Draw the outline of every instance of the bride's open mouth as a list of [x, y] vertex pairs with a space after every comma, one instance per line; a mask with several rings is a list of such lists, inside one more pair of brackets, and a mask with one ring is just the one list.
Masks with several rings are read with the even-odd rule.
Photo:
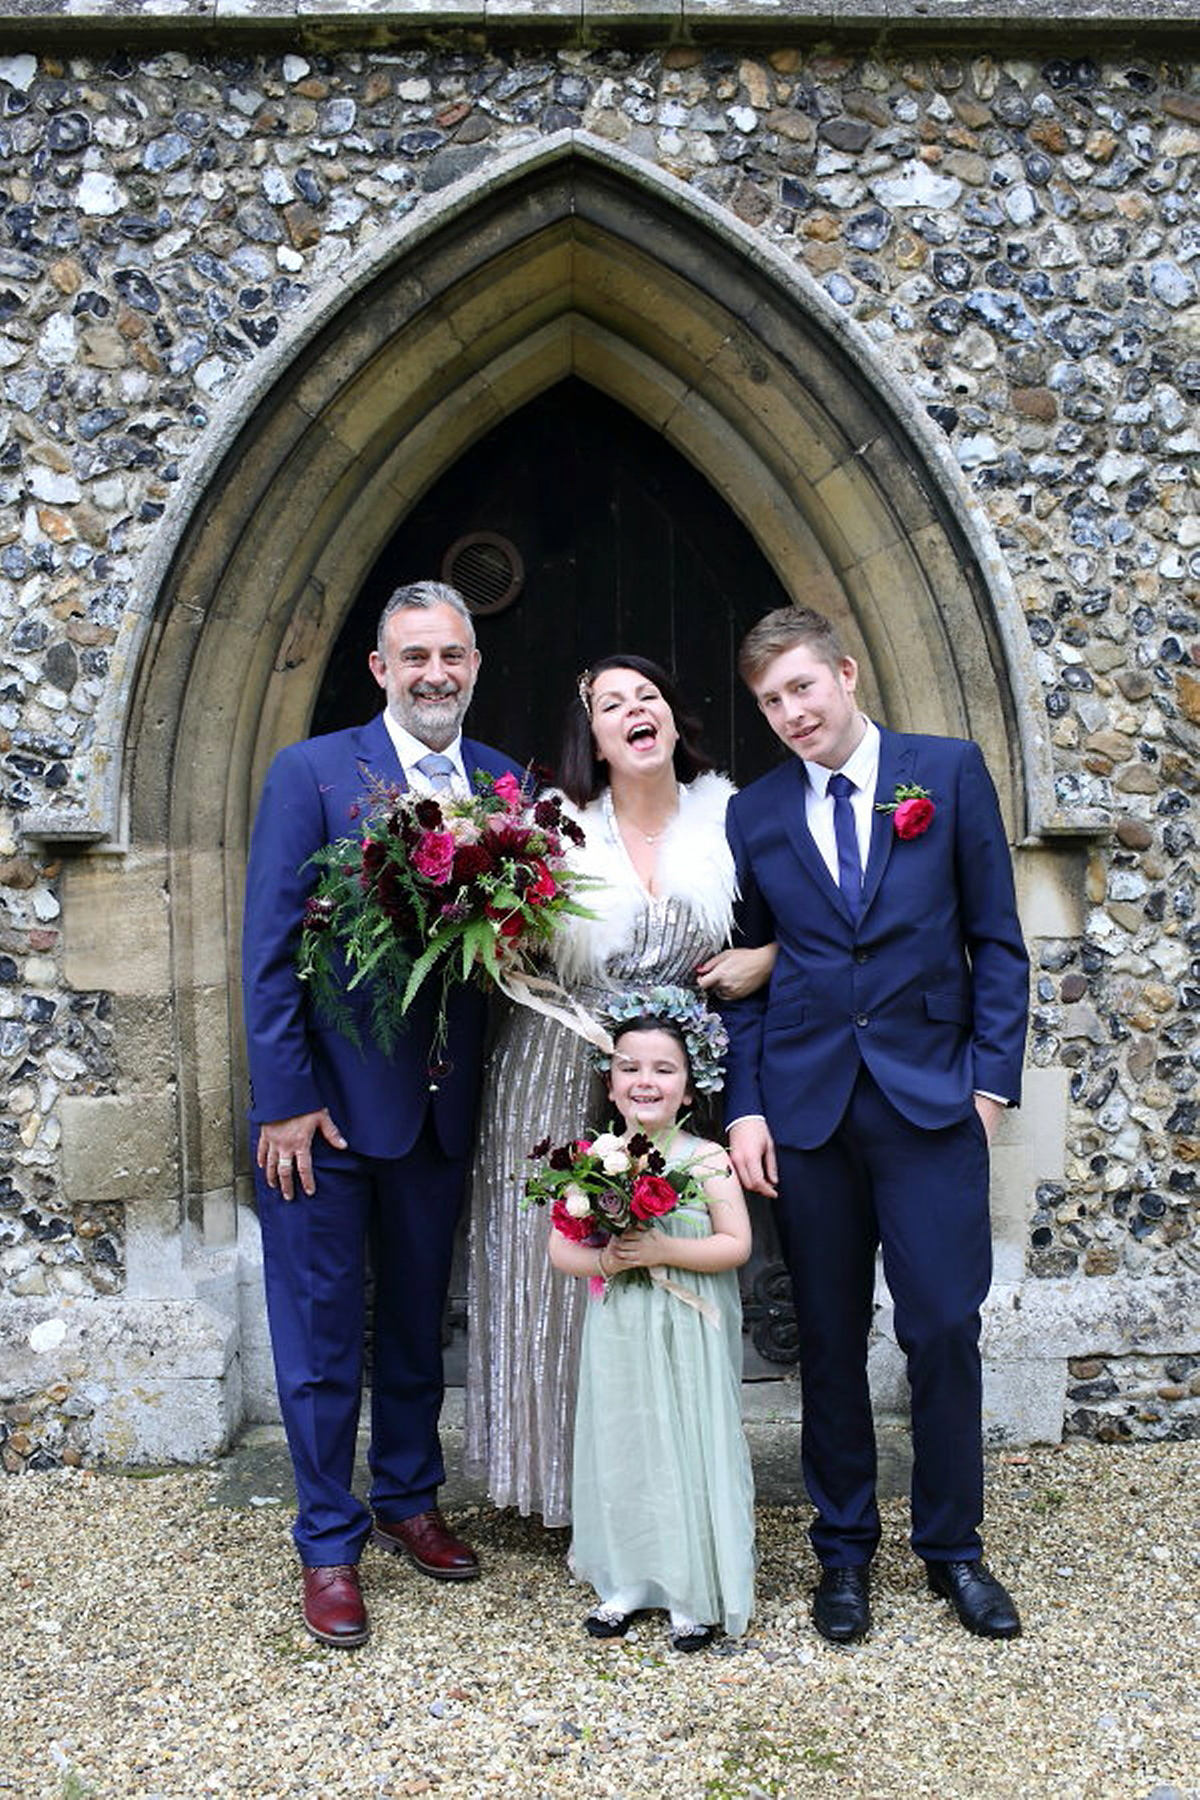
[[627, 735], [627, 743], [632, 746], [637, 744], [656, 741], [658, 735], [657, 728], [649, 722], [640, 722], [631, 728]]

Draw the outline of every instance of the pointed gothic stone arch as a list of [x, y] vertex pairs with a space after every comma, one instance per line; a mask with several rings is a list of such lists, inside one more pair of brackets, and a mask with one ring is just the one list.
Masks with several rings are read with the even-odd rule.
[[[685, 184], [586, 134], [567, 132], [504, 158], [418, 208], [353, 259], [226, 394], [142, 565], [88, 762], [74, 772], [78, 803], [37, 818], [33, 834], [62, 842], [120, 838], [145, 716], [137, 697], [205, 621], [237, 616], [251, 631], [319, 637], [363, 559], [339, 554], [349, 534], [335, 516], [347, 493], [375, 538], [477, 435], [565, 371], [589, 378], [663, 432], [732, 501], [793, 593], [811, 588], [844, 613], [894, 723], [971, 730], [995, 756], [1014, 833], [1084, 830], [1096, 822], [1058, 809], [1023, 619], [994, 538], [933, 423], [889, 370], [887, 356], [795, 264]], [[231, 601], [237, 578], [204, 562], [236, 547], [266, 556], [263, 574], [282, 579], [279, 597]], [[291, 682], [288, 716], [303, 716], [304, 676]], [[177, 607], [188, 610], [182, 640], [170, 627]]]
[[[749, 527], [789, 593], [839, 615], [861, 659], [868, 702], [896, 727], [966, 734], [980, 740], [997, 780], [1013, 840], [1083, 825], [1055, 812], [1047, 741], [1021, 615], [996, 546], [930, 422], [888, 377], [881, 357], [807, 277], [698, 195], [608, 146], [568, 133], [477, 176], [381, 237], [347, 272], [337, 294], [295, 322], [213, 421], [213, 446], [147, 564], [107, 722], [110, 753], [74, 835], [115, 834], [116, 795], [122, 796], [121, 859], [77, 858], [68, 879], [68, 962], [77, 985], [127, 986], [128, 1007], [122, 1096], [76, 1103], [76, 1178], [96, 1194], [96, 1109], [124, 1104], [115, 1121], [150, 1121], [170, 1152], [129, 1192], [131, 1290], [182, 1293], [189, 1245], [232, 1243], [238, 1191], [243, 1083], [237, 957], [246, 839], [255, 796], [270, 755], [305, 732], [328, 655], [363, 577], [413, 501], [492, 425], [567, 373], [582, 377], [634, 411], [688, 457]], [[119, 897], [119, 916], [97, 927], [106, 892]]]

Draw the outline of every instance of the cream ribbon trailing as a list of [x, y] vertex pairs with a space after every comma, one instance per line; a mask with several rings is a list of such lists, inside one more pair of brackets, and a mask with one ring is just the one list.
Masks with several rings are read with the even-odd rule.
[[[654, 1267], [644, 1271], [655, 1285], [700, 1313], [709, 1325], [718, 1330], [723, 1329], [719, 1312], [712, 1302], [691, 1290], [681, 1286], [669, 1278], [661, 1267]], [[602, 1300], [605, 1296], [610, 1283], [637, 1274], [636, 1270], [626, 1270], [607, 1277], [589, 1277], [589, 1289], [593, 1298]]]
[[509, 999], [559, 1023], [573, 1031], [606, 1055], [612, 1055], [613, 1041], [605, 1028], [554, 982], [542, 977], [518, 970], [510, 970], [496, 976], [496, 985]]
[[682, 1287], [667, 1276], [661, 1266], [649, 1268], [648, 1272], [653, 1283], [684, 1303], [698, 1311], [707, 1322], [717, 1330], [722, 1328], [721, 1318], [713, 1303], [692, 1290]]

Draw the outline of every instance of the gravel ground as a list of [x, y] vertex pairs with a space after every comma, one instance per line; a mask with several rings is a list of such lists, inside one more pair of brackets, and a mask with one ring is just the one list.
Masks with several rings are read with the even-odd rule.
[[358, 1653], [320, 1648], [301, 1629], [286, 1507], [223, 1502], [221, 1469], [139, 1477], [66, 1471], [0, 1481], [0, 1584], [4, 1615], [0, 1694], [0, 1794], [31, 1800], [336, 1797], [659, 1796], [725, 1800], [821, 1795], [958, 1800], [1197, 1800], [1200, 1790], [1200, 1444], [1121, 1448], [1076, 1445], [994, 1458], [989, 1471], [989, 1558], [1020, 1598], [1027, 1635], [1007, 1646], [971, 1639], [923, 1586], [918, 1565], [904, 1547], [905, 1506], [889, 1499], [875, 1587], [876, 1628], [866, 1644], [837, 1651], [815, 1636], [806, 1608], [813, 1577], [800, 1509], [761, 1506], [759, 1614], [746, 1641], [687, 1658], [669, 1651], [660, 1619], [642, 1619], [627, 1639], [596, 1645], [579, 1630], [586, 1599], [564, 1570], [565, 1536], [474, 1503], [450, 1509], [485, 1558], [484, 1579], [467, 1585], [433, 1584], [400, 1560], [369, 1548], [362, 1564], [375, 1635]]

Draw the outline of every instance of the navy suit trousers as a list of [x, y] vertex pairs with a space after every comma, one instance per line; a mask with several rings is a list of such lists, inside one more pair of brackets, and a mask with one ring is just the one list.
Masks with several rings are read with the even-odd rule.
[[366, 1262], [370, 1243], [374, 1276], [373, 1366], [371, 1375], [370, 1510], [387, 1522], [402, 1520], [432, 1507], [445, 1474], [437, 1428], [443, 1397], [442, 1346], [443, 1310], [465, 1182], [466, 1159], [446, 1157], [428, 1123], [411, 1152], [397, 1159], [373, 1159], [331, 1148], [318, 1133], [312, 1148], [317, 1193], [286, 1202], [256, 1173], [267, 1303], [281, 1408], [296, 1477], [298, 1510], [293, 1536], [303, 1564], [315, 1566], [357, 1562], [371, 1525], [370, 1514], [352, 1491], [363, 1369]]
[[828, 1568], [869, 1562], [879, 1539], [874, 1428], [867, 1376], [867, 1339], [871, 1322], [876, 1248], [880, 1247], [911, 1387], [913, 1449], [912, 1546], [926, 1560], [973, 1560], [981, 1555], [982, 1492], [980, 1310], [991, 1279], [987, 1136], [974, 1110], [968, 1119], [941, 1130], [920, 1129], [903, 1118], [862, 1066], [842, 1120], [832, 1136], [815, 1150], [778, 1147], [780, 1183], [774, 1214], [793, 1289], [800, 1334], [803, 1467], [806, 1485], [817, 1514], [810, 1533], [817, 1557]]

